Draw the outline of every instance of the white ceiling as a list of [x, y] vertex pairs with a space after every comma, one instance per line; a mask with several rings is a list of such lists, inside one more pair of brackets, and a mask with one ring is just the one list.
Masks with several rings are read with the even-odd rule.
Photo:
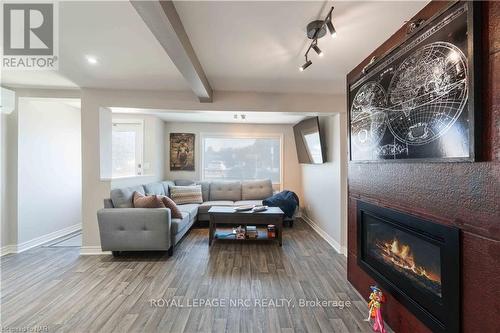
[[[179, 111], [163, 110], [147, 109], [125, 108], [119, 108], [115, 107], [111, 109], [113, 113], [126, 114], [135, 114], [152, 115], [166, 122], [184, 122], [207, 123], [232, 123], [255, 124], [295, 124], [307, 117], [319, 115], [314, 113], [303, 113], [299, 114], [295, 113], [271, 112], [240, 112], [218, 111]], [[241, 115], [245, 115], [245, 119], [242, 119]], [[329, 115], [323, 113], [321, 115]]]
[[[305, 36], [305, 27], [309, 21], [324, 17], [332, 3], [321, 1], [254, 1], [250, 2], [240, 1], [176, 1], [175, 5], [193, 46], [214, 90], [270, 92], [341, 93], [345, 88], [345, 75], [427, 3], [402, 1], [335, 2], [333, 18], [338, 34], [336, 39], [325, 37], [318, 42], [325, 55], [322, 59], [310, 52], [313, 65], [303, 72], [298, 72], [298, 66], [303, 63], [303, 54], [308, 45]], [[22, 72], [2, 71], [2, 84], [13, 86], [52, 87], [87, 87], [117, 89], [160, 90], [190, 90], [184, 79], [128, 1], [96, 2], [72, 2], [60, 2], [60, 65], [59, 72]], [[88, 54], [98, 58], [98, 64], [92, 67], [85, 58]]]
[[[427, 3], [425, 2], [392, 1], [388, 2], [368, 1], [333, 2], [317, 1], [294, 2], [274, 1], [234, 1], [210, 2], [179, 1], [175, 4], [187, 33], [212, 85], [219, 90], [262, 91], [284, 92], [337, 93], [345, 91], [345, 76], [350, 71]], [[325, 54], [321, 59], [312, 50], [309, 54], [313, 64], [304, 72], [298, 71], [298, 67], [304, 63], [304, 53], [309, 45], [306, 38], [306, 26], [311, 20], [322, 19], [334, 4], [333, 22], [337, 32], [337, 38], [333, 39], [327, 35], [318, 41], [319, 46]]]
[[[69, 1], [59, 3], [59, 73], [44, 71], [15, 71], [3, 71], [2, 83], [12, 86], [26, 85], [58, 87], [83, 87], [121, 89], [154, 90], [189, 90], [188, 85], [158, 42], [132, 7], [129, 1]], [[85, 58], [90, 55], [96, 57], [98, 65], [90, 65]]]

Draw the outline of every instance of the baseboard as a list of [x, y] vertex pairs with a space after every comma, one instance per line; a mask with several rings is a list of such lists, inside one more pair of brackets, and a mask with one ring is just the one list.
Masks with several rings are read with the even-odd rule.
[[41, 236], [33, 239], [29, 241], [25, 242], [15, 245], [13, 245], [15, 249], [13, 253], [20, 253], [26, 251], [30, 249], [44, 244], [59, 238], [81, 230], [81, 224], [79, 223], [63, 229]]
[[80, 255], [107, 255], [111, 254], [111, 251], [102, 251], [102, 250], [101, 246], [82, 246], [80, 250]]
[[79, 223], [63, 229], [41, 236], [33, 239], [29, 241], [18, 244], [10, 245], [5, 246], [0, 249], [0, 256], [2, 256], [13, 253], [14, 254], [23, 252], [46, 243], [75, 232], [81, 230], [81, 224]]
[[7, 245], [0, 248], [0, 256], [2, 256], [13, 253], [16, 253], [16, 246], [14, 245]]
[[333, 248], [340, 254], [342, 254], [347, 257], [347, 251], [346, 247], [342, 247], [338, 242], [329, 235], [310, 218], [305, 214], [303, 212], [300, 217], [319, 235]]

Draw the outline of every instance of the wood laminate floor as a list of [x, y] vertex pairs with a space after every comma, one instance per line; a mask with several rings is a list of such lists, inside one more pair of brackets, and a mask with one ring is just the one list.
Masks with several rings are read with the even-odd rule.
[[[360, 298], [346, 280], [346, 257], [337, 253], [305, 223], [299, 220], [292, 228], [285, 228], [282, 248], [274, 242], [236, 243], [216, 241], [212, 247], [208, 248], [208, 229], [192, 229], [175, 250], [174, 256], [169, 258], [163, 253], [132, 254], [117, 258], [110, 255], [92, 256], [80, 256], [78, 248], [39, 247], [20, 254], [1, 257], [1, 324], [3, 331], [38, 327], [40, 332], [274, 332], [371, 332], [368, 323], [363, 321], [367, 313], [366, 302]], [[327, 304], [308, 303], [305, 307], [305, 301], [313, 302], [317, 299], [331, 302]], [[211, 304], [195, 304], [206, 301]]]

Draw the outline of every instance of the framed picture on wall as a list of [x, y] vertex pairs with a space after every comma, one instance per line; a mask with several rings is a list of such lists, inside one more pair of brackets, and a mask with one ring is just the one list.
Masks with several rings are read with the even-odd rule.
[[361, 74], [347, 82], [349, 122], [350, 161], [403, 161], [407, 160], [434, 161], [474, 161], [476, 141], [474, 128], [479, 72], [476, 67], [478, 48], [475, 44], [478, 39], [477, 16], [479, 12], [473, 2], [458, 2], [408, 31], [406, 39], [386, 54], [366, 67]]
[[195, 171], [195, 134], [187, 133], [170, 133], [170, 171]]

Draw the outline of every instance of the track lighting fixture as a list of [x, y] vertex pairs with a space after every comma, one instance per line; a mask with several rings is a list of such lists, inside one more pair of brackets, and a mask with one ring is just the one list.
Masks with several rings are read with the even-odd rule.
[[313, 45], [312, 47], [314, 50], [318, 55], [318, 56], [322, 57], [324, 55], [320, 48], [316, 45]]
[[312, 49], [316, 52], [318, 56], [322, 57], [323, 53], [318, 46], [318, 39], [326, 35], [327, 29], [332, 38], [336, 37], [336, 31], [333, 25], [332, 20], [332, 14], [334, 7], [332, 7], [324, 20], [317, 20], [310, 22], [307, 26], [307, 37], [312, 40], [305, 54], [306, 63], [299, 67], [299, 71], [303, 71], [311, 65], [312, 61], [308, 59], [308, 55], [310, 50]]
[[299, 71], [303, 71], [307, 68], [312, 64], [312, 61], [311, 60], [307, 60], [307, 59], [306, 57], [306, 62], [301, 66], [299, 67]]
[[335, 38], [336, 36], [336, 31], [331, 20], [331, 17], [330, 19], [326, 24], [328, 28], [328, 30], [332, 38]]

